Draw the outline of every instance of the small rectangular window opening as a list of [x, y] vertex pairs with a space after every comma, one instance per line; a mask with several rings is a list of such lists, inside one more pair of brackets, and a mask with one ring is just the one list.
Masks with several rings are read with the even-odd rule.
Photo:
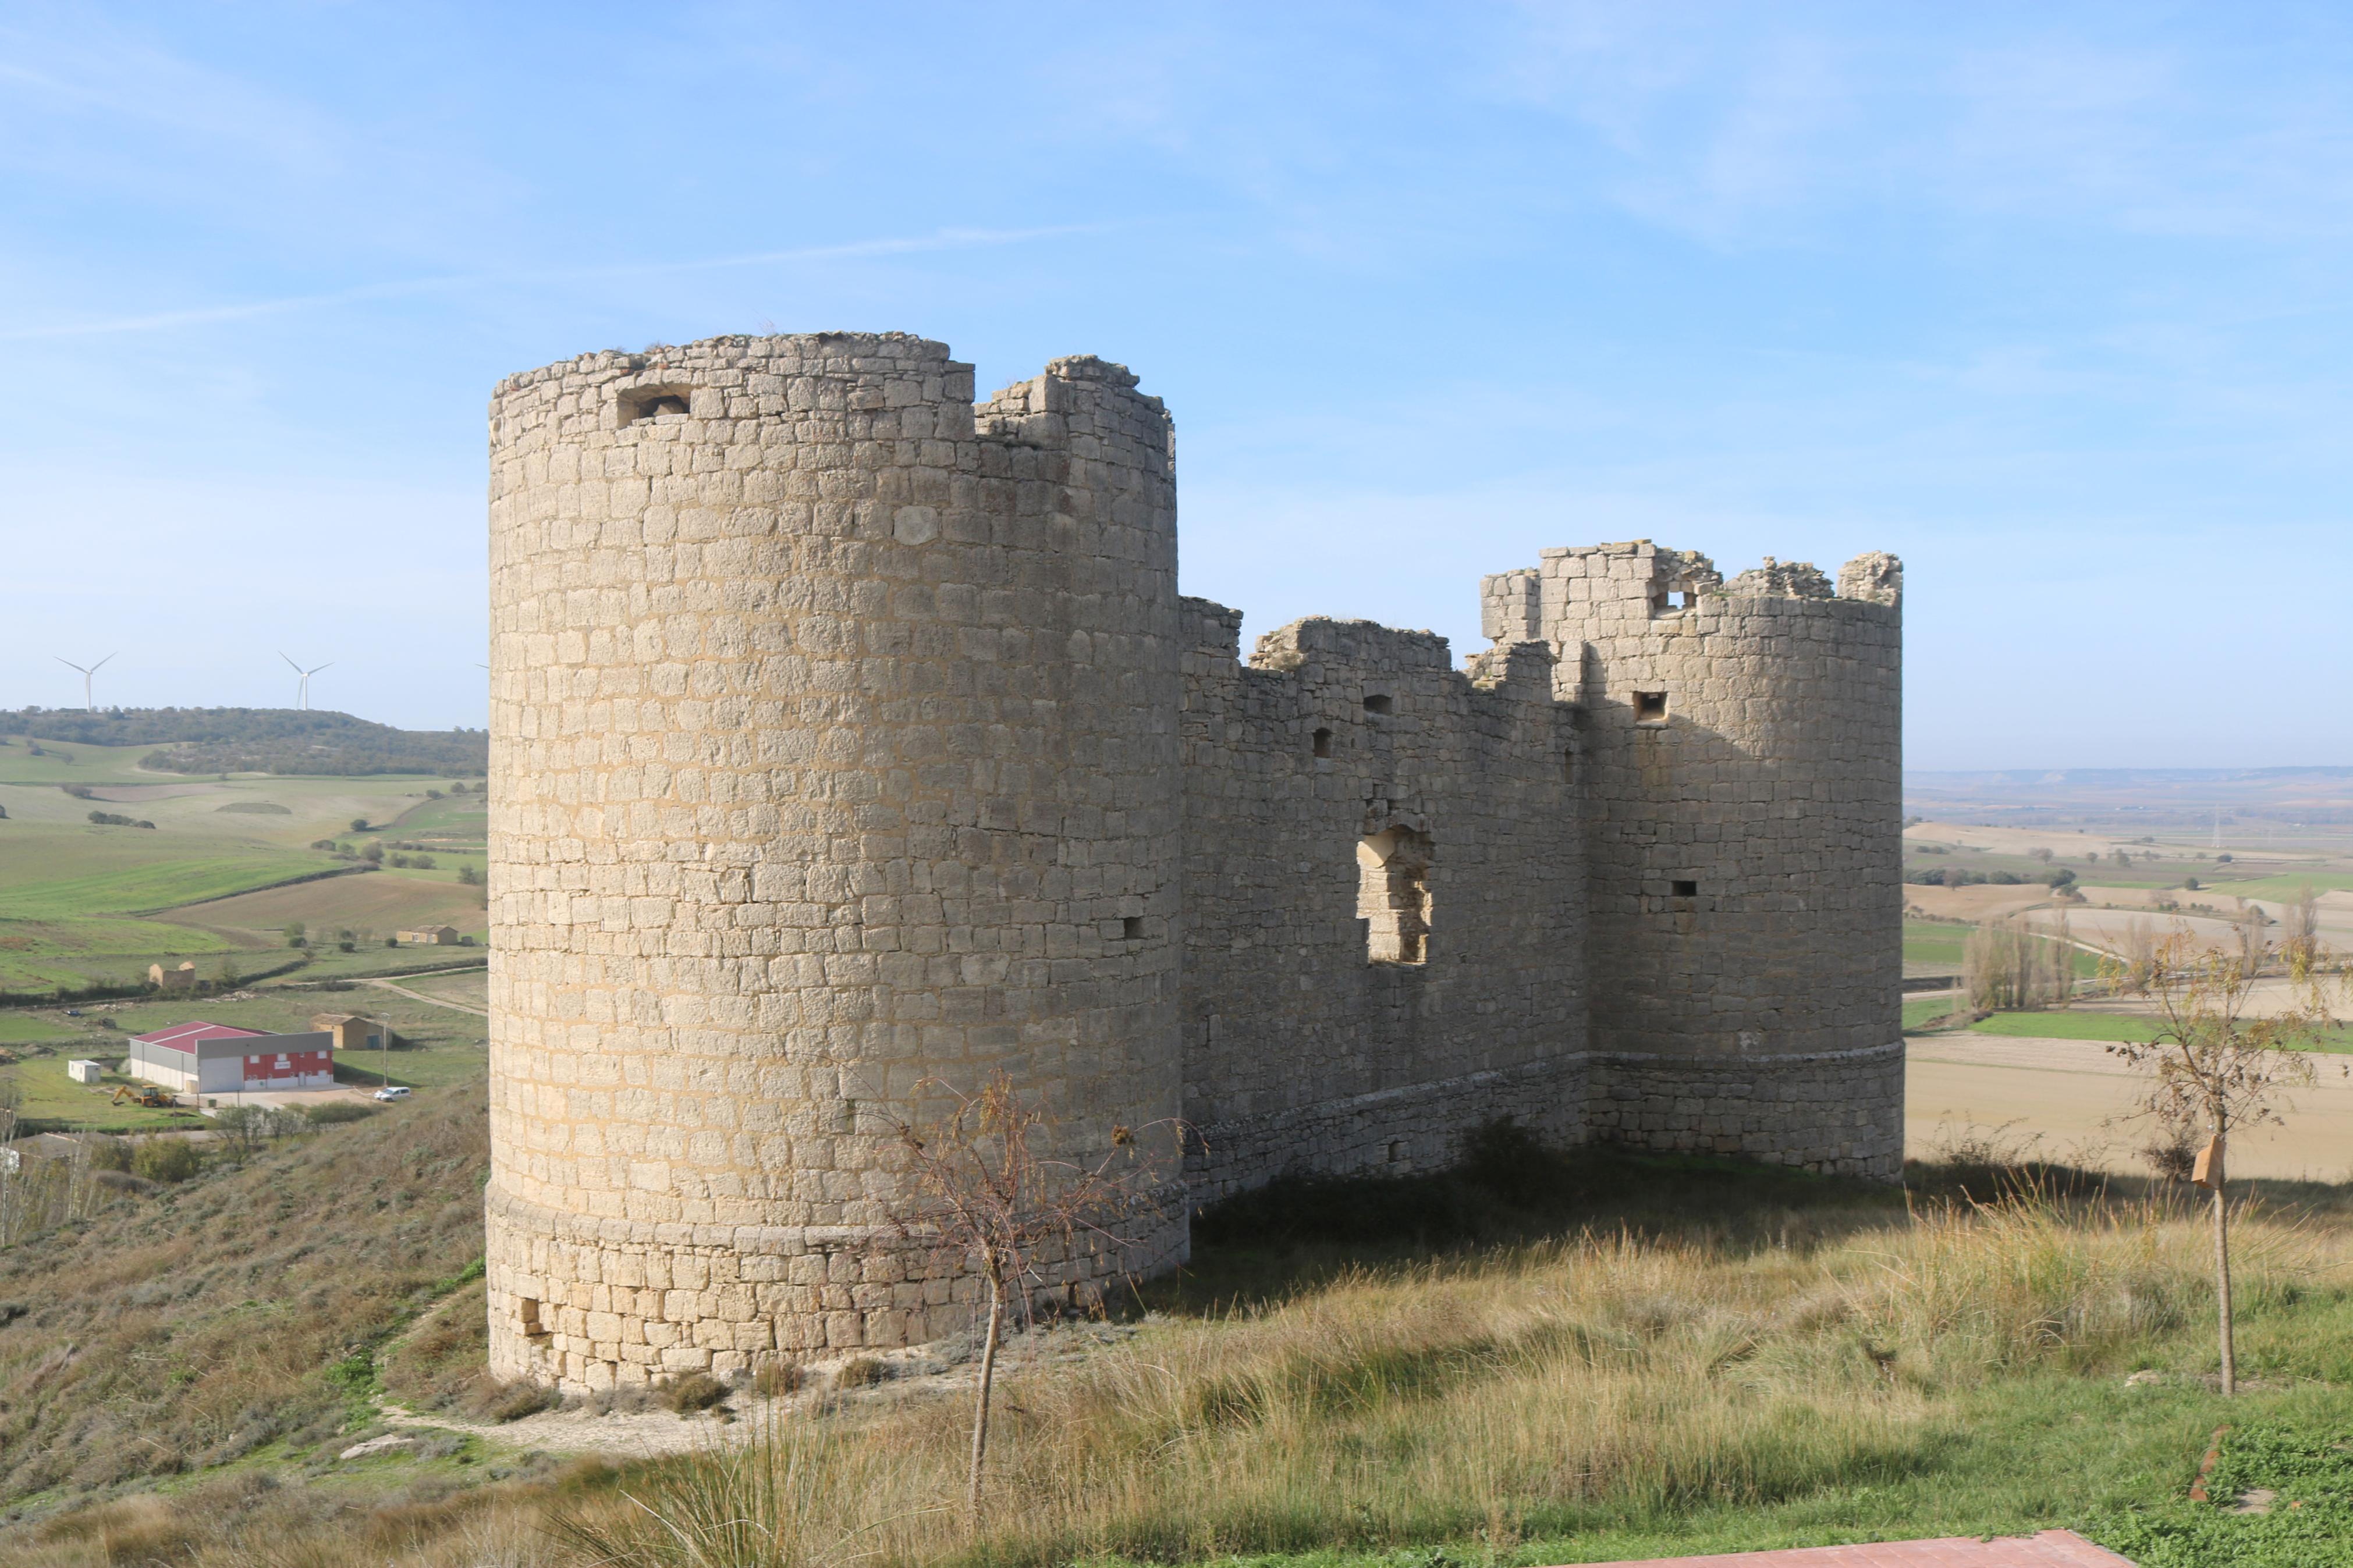
[[532, 1298], [519, 1298], [518, 1308], [522, 1331], [526, 1337], [539, 1337], [548, 1332], [541, 1320], [539, 1300]]
[[1363, 706], [1369, 714], [1387, 715], [1393, 711], [1393, 700], [1388, 694], [1368, 694], [1364, 698]]
[[1130, 942], [1140, 941], [1144, 935], [1144, 921], [1142, 917], [1124, 917], [1123, 921], [1123, 939]]
[[682, 386], [643, 386], [620, 393], [617, 399], [619, 426], [625, 427], [640, 420], [665, 415], [684, 416], [690, 412], [691, 387]]
[[1695, 880], [1676, 879], [1671, 881], [1671, 895], [1679, 898], [1693, 898], [1697, 896], [1697, 884]]
[[1317, 758], [1328, 758], [1332, 756], [1333, 731], [1327, 728], [1317, 728], [1313, 734], [1313, 755]]
[[1576, 770], [1577, 758], [1575, 751], [1573, 749], [1563, 752], [1563, 778], [1565, 783], [1575, 784], [1577, 769]]
[[1667, 693], [1663, 691], [1639, 691], [1634, 694], [1635, 719], [1639, 722], [1664, 722], [1668, 716]]

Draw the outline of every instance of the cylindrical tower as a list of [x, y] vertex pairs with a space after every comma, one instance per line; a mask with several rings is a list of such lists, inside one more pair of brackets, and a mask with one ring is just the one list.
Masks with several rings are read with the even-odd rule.
[[[593, 354], [508, 379], [491, 405], [492, 1173], [486, 1200], [492, 1369], [587, 1389], [695, 1370], [737, 1373], [768, 1352], [917, 1341], [960, 1322], [972, 1295], [952, 1262], [895, 1246], [888, 1121], [928, 1078], [970, 1091], [1000, 1068], [1056, 1116], [1064, 1152], [1083, 1156], [1179, 1109], [1175, 502], [1169, 421], [1120, 366], [1063, 360], [975, 412], [971, 368], [913, 336], [830, 334], [712, 340], [679, 348]], [[1103, 1267], [1151, 1268], [1182, 1254], [1183, 1208], [1174, 1204]], [[1174, 1139], [1144, 1145], [1173, 1166]]]
[[1580, 704], [1585, 721], [1592, 1043], [1597, 1055], [1594, 1134], [1651, 1147], [1721, 1151], [1887, 1179], [1899, 1174], [1904, 1146], [1901, 1001], [1901, 567], [1892, 555], [1864, 555], [1842, 571], [1838, 591], [1813, 567], [1772, 563], [1725, 584], [1704, 558], [1638, 543], [1545, 551], [1539, 569], [1487, 582], [1489, 616], [1506, 633], [1533, 617], [1561, 654], [1559, 694]]

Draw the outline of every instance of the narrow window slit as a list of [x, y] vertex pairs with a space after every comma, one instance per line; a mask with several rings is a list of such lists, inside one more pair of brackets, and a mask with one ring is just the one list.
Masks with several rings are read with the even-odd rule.
[[1317, 758], [1328, 758], [1332, 756], [1333, 731], [1327, 728], [1317, 728], [1313, 734], [1313, 755]]

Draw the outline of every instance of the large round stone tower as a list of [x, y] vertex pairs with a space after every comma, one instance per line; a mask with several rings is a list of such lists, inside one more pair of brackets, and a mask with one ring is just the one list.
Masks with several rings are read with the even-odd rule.
[[1586, 824], [1592, 1137], [1657, 1148], [1715, 1151], [1887, 1179], [1900, 1173], [1904, 1145], [1901, 1014], [1901, 566], [1893, 555], [1870, 554], [1847, 564], [1836, 587], [1812, 567], [1773, 563], [1725, 583], [1704, 557], [1638, 542], [1543, 551], [1540, 567], [1485, 580], [1488, 632], [1503, 640], [1539, 637], [1556, 648], [1557, 695], [1578, 705], [1585, 730], [1577, 796]]
[[[508, 379], [491, 405], [492, 1173], [486, 1199], [492, 1368], [587, 1389], [691, 1370], [740, 1372], [767, 1352], [911, 1342], [953, 1327], [970, 1309], [953, 1265], [892, 1247], [887, 1120], [930, 1078], [969, 1090], [1000, 1067], [1051, 1108], [1075, 1156], [1178, 1110], [1176, 528], [1168, 417], [1118, 365], [1067, 359], [975, 410], [971, 368], [914, 336], [828, 334], [718, 339], [678, 348], [593, 354]], [[1180, 1205], [1116, 1262], [1148, 1268], [1182, 1249]]]

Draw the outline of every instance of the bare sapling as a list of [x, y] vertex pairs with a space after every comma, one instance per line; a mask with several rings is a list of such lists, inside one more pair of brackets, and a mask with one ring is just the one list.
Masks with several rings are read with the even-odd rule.
[[987, 1312], [968, 1461], [967, 1508], [976, 1526], [980, 1519], [994, 1377], [1008, 1306], [1018, 1302], [1027, 1314], [1032, 1289], [1050, 1283], [1058, 1271], [1072, 1283], [1097, 1271], [1082, 1265], [1124, 1252], [1135, 1221], [1159, 1214], [1162, 1167], [1139, 1154], [1137, 1130], [1120, 1125], [1108, 1129], [1108, 1151], [1089, 1162], [1052, 1156], [1057, 1124], [1000, 1070], [970, 1094], [935, 1079], [917, 1084], [913, 1101], [941, 1108], [927, 1121], [892, 1121], [909, 1188], [892, 1226], [896, 1237], [976, 1270], [987, 1286]]
[[[2137, 1109], [2154, 1118], [2165, 1133], [2185, 1141], [2205, 1134], [2190, 1173], [2191, 1181], [2211, 1190], [2221, 1391], [2232, 1395], [2237, 1388], [2225, 1162], [2228, 1139], [2237, 1128], [2280, 1122], [2289, 1091], [2316, 1079], [2312, 1052], [2334, 1023], [2318, 975], [2317, 952], [2308, 954], [2302, 970], [2272, 984], [2285, 985], [2285, 993], [2255, 1009], [2263, 954], [2211, 947], [2182, 926], [2156, 943], [2145, 989], [2155, 1006], [2157, 1029], [2151, 1041], [2111, 1043], [2106, 1048], [2149, 1075]], [[2104, 959], [2104, 978], [2121, 987], [2131, 978], [2129, 959]]]

